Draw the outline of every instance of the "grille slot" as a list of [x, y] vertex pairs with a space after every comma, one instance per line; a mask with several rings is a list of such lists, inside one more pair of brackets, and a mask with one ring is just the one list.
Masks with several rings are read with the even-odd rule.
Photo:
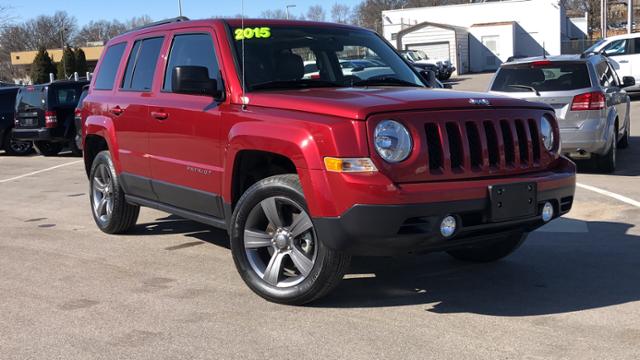
[[483, 166], [483, 153], [482, 144], [478, 130], [477, 125], [473, 122], [466, 122], [465, 126], [467, 135], [467, 139], [469, 143], [470, 157], [471, 166], [474, 166], [479, 168]]
[[500, 152], [497, 134], [494, 126], [492, 122], [486, 121], [483, 124], [485, 132], [487, 143], [487, 147], [489, 159], [489, 165], [491, 166], [498, 167], [500, 159]]
[[459, 128], [457, 123], [449, 122], [446, 125], [446, 129], [448, 140], [449, 150], [451, 158], [451, 168], [453, 169], [462, 168], [464, 159], [463, 148], [461, 136]]
[[530, 156], [530, 152], [529, 150], [531, 146], [531, 142], [524, 124], [522, 120], [516, 120], [515, 125], [517, 136], [519, 151], [520, 162], [525, 165], [529, 164], [531, 161]]
[[516, 161], [515, 156], [515, 147], [513, 134], [512, 134], [509, 122], [504, 120], [500, 121], [500, 125], [504, 147], [504, 151], [505, 159], [507, 165], [511, 166], [515, 165]]
[[540, 149], [541, 144], [540, 142], [538, 126], [536, 121], [532, 119], [529, 119], [528, 122], [532, 141], [532, 145], [533, 161], [538, 162], [540, 161], [541, 151], [541, 147]]
[[443, 150], [441, 138], [439, 129], [437, 125], [433, 123], [429, 123], [425, 125], [427, 141], [429, 164], [429, 170], [437, 170], [442, 169], [444, 161], [443, 156]]

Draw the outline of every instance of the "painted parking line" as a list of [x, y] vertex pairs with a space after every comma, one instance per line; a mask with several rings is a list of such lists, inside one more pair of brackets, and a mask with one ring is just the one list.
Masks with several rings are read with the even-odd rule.
[[83, 162], [83, 160], [77, 160], [79, 161], [75, 161], [58, 165], [44, 169], [17, 176], [11, 178], [5, 179], [0, 180], [0, 183], [4, 183], [16, 180], [34, 175], [54, 170], [59, 168], [68, 166], [76, 164]]
[[640, 201], [635, 200], [622, 195], [618, 194], [596, 187], [584, 184], [576, 183], [577, 187], [591, 191], [617, 200], [638, 208], [640, 208]]

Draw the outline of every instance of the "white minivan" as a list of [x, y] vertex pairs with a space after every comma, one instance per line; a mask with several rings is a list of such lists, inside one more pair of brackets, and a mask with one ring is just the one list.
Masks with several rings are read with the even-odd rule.
[[640, 33], [635, 33], [609, 37], [598, 41], [584, 52], [587, 54], [592, 53], [601, 53], [609, 57], [613, 66], [620, 78], [628, 76], [634, 77], [636, 81], [636, 85], [625, 90], [630, 91], [640, 91]]

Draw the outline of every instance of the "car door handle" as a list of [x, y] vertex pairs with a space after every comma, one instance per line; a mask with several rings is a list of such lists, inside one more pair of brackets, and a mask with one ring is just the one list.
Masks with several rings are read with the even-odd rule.
[[117, 116], [121, 115], [124, 111], [120, 106], [115, 106], [114, 108], [110, 109], [110, 112], [113, 114]]
[[620, 60], [619, 63], [624, 64], [629, 63], [629, 61], [627, 60]]
[[151, 113], [150, 113], [152, 117], [158, 120], [166, 120], [169, 116], [169, 114], [165, 112], [152, 111]]

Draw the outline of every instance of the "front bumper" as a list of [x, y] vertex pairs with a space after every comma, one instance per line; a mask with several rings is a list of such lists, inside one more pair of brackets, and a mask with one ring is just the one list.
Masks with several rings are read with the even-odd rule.
[[[575, 186], [568, 186], [538, 193], [538, 213], [534, 216], [499, 222], [489, 222], [488, 198], [470, 200], [406, 205], [355, 205], [340, 217], [332, 218], [314, 218], [317, 234], [328, 247], [356, 255], [377, 256], [375, 255], [395, 255], [413, 252], [423, 252], [447, 250], [479, 242], [488, 241], [509, 233], [518, 232], [529, 232], [545, 224], [541, 219], [542, 205], [548, 201], [553, 204], [555, 217], [566, 214], [572, 207]], [[441, 220], [448, 215], [455, 215], [459, 220], [459, 226], [452, 238], [445, 238], [440, 234], [439, 227]]]
[[[554, 218], [565, 214], [571, 209], [575, 190], [575, 165], [564, 158], [559, 158], [559, 167], [543, 173], [505, 178], [459, 181], [454, 181], [406, 186], [402, 189], [394, 190], [396, 202], [389, 202], [389, 194], [377, 200], [387, 200], [383, 202], [376, 202], [376, 198], [372, 193], [367, 203], [356, 201], [338, 216], [325, 216], [313, 217], [318, 237], [329, 247], [355, 255], [388, 255], [445, 250], [463, 246], [473, 243], [494, 240], [504, 234], [515, 232], [529, 232], [543, 225], [541, 217], [543, 203], [548, 201], [554, 205]], [[537, 184], [537, 214], [531, 216], [496, 222], [490, 220], [491, 204], [488, 187], [494, 184], [522, 183], [520, 182], [533, 182]], [[454, 215], [458, 220], [458, 229], [452, 237], [444, 238], [440, 233], [439, 227], [442, 219], [448, 215]]]

